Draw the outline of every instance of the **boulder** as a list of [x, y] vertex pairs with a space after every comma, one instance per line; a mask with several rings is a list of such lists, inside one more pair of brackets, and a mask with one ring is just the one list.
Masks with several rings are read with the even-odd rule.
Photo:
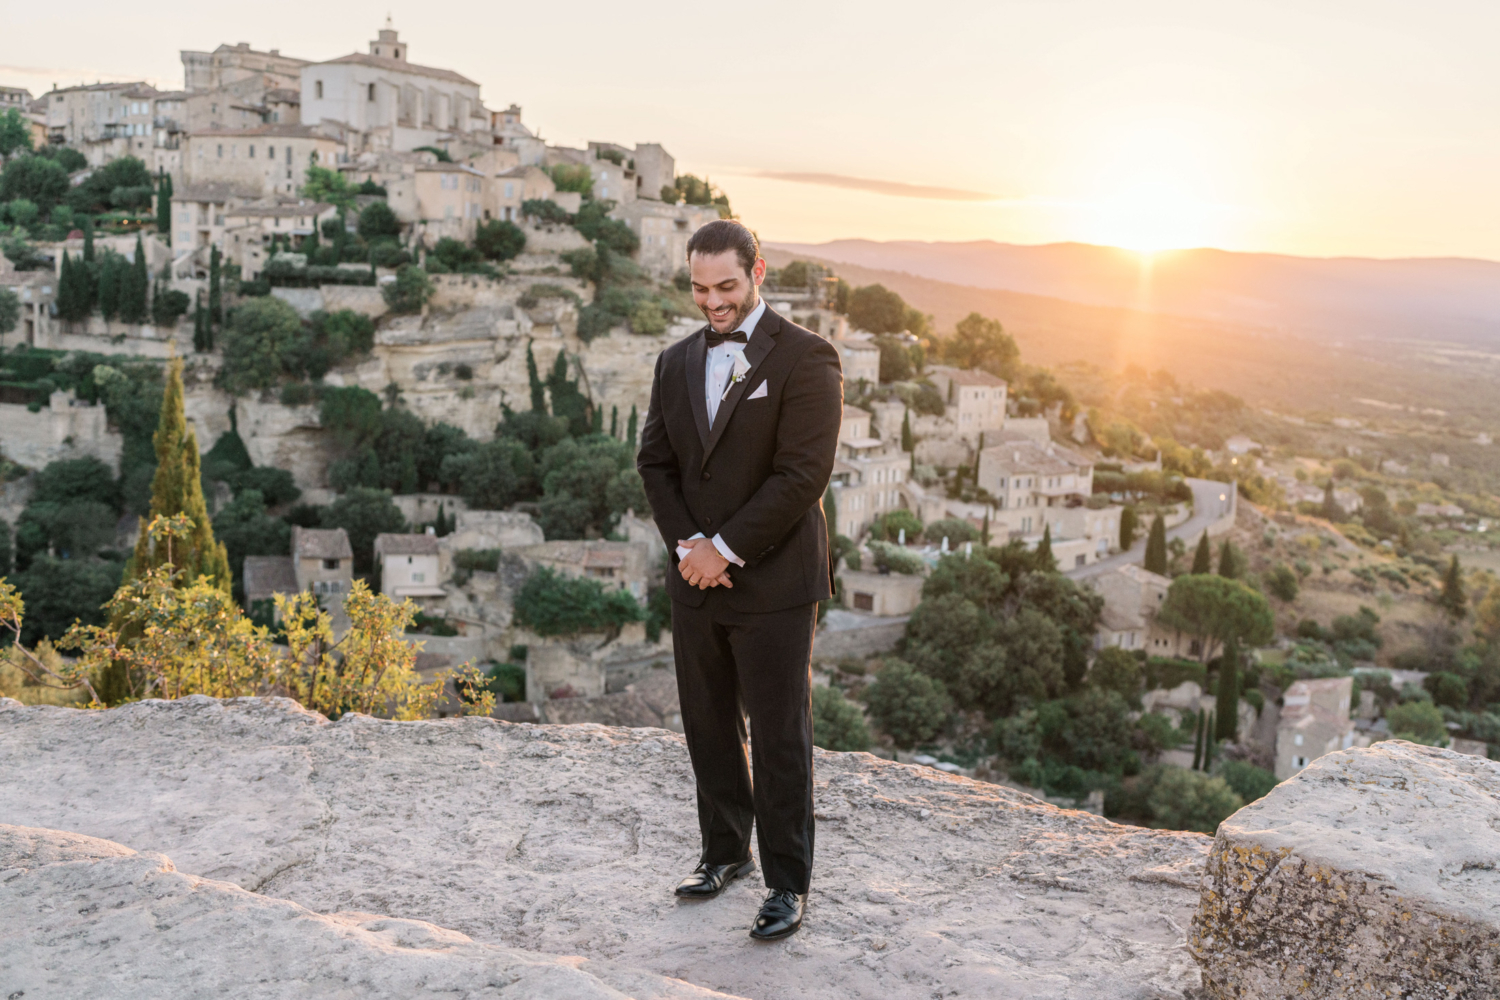
[[1500, 763], [1401, 741], [1386, 741], [1368, 749], [1354, 749], [1325, 755], [1219, 826], [1190, 940], [1210, 996], [1246, 1000], [1263, 998], [1386, 997], [1481, 1000], [1500, 993]]
[[758, 877], [740, 880], [713, 902], [677, 904], [670, 890], [699, 860], [694, 785], [683, 738], [661, 729], [507, 723], [484, 718], [397, 722], [352, 715], [333, 723], [284, 699], [217, 700], [196, 696], [92, 712], [0, 702], [0, 815], [5, 823], [70, 834], [13, 833], [21, 839], [72, 838], [54, 847], [0, 848], [2, 855], [44, 855], [45, 863], [0, 861], [0, 903], [0, 996], [329, 996], [702, 997], [708, 990], [739, 997], [922, 1000], [937, 996], [1131, 1000], [1195, 996], [1199, 972], [1184, 947], [1209, 837], [1128, 827], [1043, 803], [1015, 790], [859, 753], [816, 753], [817, 856], [807, 926], [785, 942], [759, 946], [746, 935], [763, 893]]

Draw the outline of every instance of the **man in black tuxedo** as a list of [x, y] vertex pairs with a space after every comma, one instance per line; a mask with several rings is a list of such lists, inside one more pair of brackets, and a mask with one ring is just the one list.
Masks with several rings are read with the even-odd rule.
[[[699, 866], [675, 891], [682, 898], [712, 898], [733, 879], [751, 872], [750, 831], [754, 821], [768, 895], [751, 929], [751, 937], [769, 941], [793, 933], [801, 926], [810, 880], [814, 841], [810, 660], [818, 602], [833, 595], [828, 533], [821, 504], [834, 462], [844, 402], [839, 354], [827, 341], [771, 311], [757, 293], [766, 269], [754, 234], [737, 222], [721, 219], [699, 229], [686, 245], [693, 295], [710, 325], [661, 352], [637, 462], [657, 525], [678, 563], [668, 575], [677, 678], [685, 733], [696, 779], [702, 850]], [[751, 722], [753, 778], [745, 756], [745, 713]]]

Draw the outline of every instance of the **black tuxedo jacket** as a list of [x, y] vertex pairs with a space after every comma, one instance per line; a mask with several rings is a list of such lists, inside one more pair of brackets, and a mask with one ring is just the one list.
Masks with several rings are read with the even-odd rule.
[[[832, 597], [829, 536], [821, 504], [835, 460], [843, 406], [842, 372], [837, 350], [819, 336], [782, 318], [767, 306], [743, 353], [751, 371], [728, 391], [710, 428], [705, 397], [706, 327], [664, 350], [659, 356], [637, 464], [657, 524], [672, 559], [666, 582], [671, 598], [697, 608], [707, 593], [686, 583], [675, 568], [677, 541], [700, 532], [710, 538], [717, 533], [746, 566], [730, 566], [731, 587], [725, 598], [737, 612], [769, 612]], [[750, 399], [765, 385], [765, 395]]]

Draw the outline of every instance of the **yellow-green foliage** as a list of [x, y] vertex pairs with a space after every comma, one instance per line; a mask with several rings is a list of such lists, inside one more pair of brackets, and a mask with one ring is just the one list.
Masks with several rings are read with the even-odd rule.
[[[0, 696], [13, 698], [27, 705], [85, 706], [88, 701], [86, 690], [80, 688], [66, 688], [38, 682], [27, 669], [31, 664], [22, 651], [12, 646], [0, 653]], [[63, 665], [63, 660], [48, 640], [43, 639], [32, 653], [51, 669], [55, 670]]]

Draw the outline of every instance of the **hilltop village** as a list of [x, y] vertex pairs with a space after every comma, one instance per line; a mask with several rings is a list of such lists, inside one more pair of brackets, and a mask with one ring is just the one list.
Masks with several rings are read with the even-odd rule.
[[[513, 105], [490, 111], [472, 79], [418, 62], [390, 23], [360, 52], [317, 63], [240, 44], [183, 53], [183, 90], [110, 82], [31, 94], [1, 87], [0, 419], [4, 574], [27, 602], [19, 640], [50, 655], [74, 621], [101, 625], [152, 504], [156, 436], [176, 398], [199, 447], [203, 496], [242, 614], [276, 635], [277, 599], [310, 592], [339, 628], [356, 581], [414, 608], [404, 634], [426, 679], [469, 663], [482, 673], [500, 719], [679, 727], [673, 678], [666, 550], [647, 510], [633, 458], [658, 353], [701, 327], [684, 272], [686, 240], [707, 221], [732, 215], [731, 197], [653, 142], [550, 145]], [[773, 308], [837, 346], [847, 387], [838, 458], [824, 504], [838, 557], [839, 594], [825, 609], [817, 649], [819, 746], [874, 751], [1000, 782], [1139, 822], [1203, 830], [1324, 754], [1396, 735], [1484, 755], [1500, 739], [1499, 592], [1492, 573], [1464, 573], [1452, 546], [1487, 529], [1486, 511], [1359, 453], [1292, 456], [1246, 436], [1242, 403], [1141, 373], [1106, 411], [1052, 373], [1026, 365], [1000, 321], [974, 313], [947, 331], [881, 285], [852, 287], [822, 263], [790, 259], [771, 269], [762, 293]], [[82, 698], [50, 693], [11, 663], [0, 692], [31, 702]], [[433, 712], [462, 712], [465, 695], [449, 683]]]

